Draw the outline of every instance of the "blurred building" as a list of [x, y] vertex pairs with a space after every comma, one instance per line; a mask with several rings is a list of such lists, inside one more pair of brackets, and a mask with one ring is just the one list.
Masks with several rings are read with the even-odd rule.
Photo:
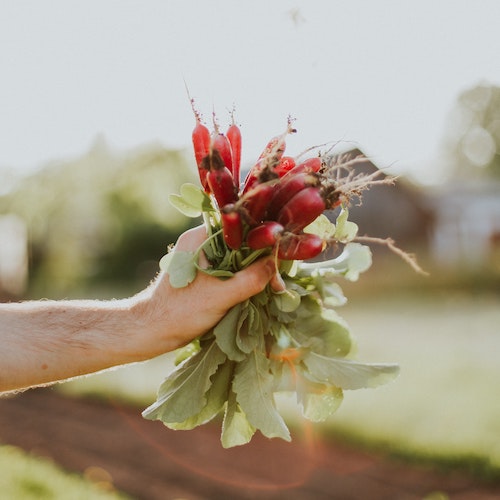
[[465, 181], [446, 184], [435, 190], [427, 198], [429, 204], [432, 208], [435, 215], [435, 219], [431, 241], [431, 254], [438, 263], [446, 267], [452, 267], [461, 266], [471, 270], [477, 270], [493, 263], [500, 269], [500, 180], [479, 178]]
[[[446, 183], [432, 188], [415, 185], [403, 178], [397, 178], [393, 185], [376, 185], [363, 192], [359, 204], [355, 199], [349, 210], [349, 219], [357, 223], [359, 227], [359, 235], [393, 239], [399, 247], [411, 252], [416, 252], [420, 257], [423, 253], [429, 261], [441, 268], [458, 269], [470, 272], [489, 270], [500, 272], [500, 181], [493, 178], [478, 177], [471, 179]], [[366, 157], [366, 161], [356, 161], [351, 168], [356, 172], [368, 175], [378, 171], [378, 167]], [[343, 159], [356, 158], [363, 160], [363, 153], [357, 149], [343, 155]], [[386, 176], [381, 170], [378, 177], [383, 180]]]
[[[359, 226], [358, 235], [380, 238], [392, 238], [398, 246], [413, 252], [417, 250], [422, 251], [428, 250], [433, 228], [434, 213], [427, 203], [420, 188], [404, 178], [395, 178], [393, 183], [374, 185], [361, 193], [360, 199], [354, 198], [349, 209], [349, 219]], [[355, 149], [341, 155], [340, 163], [356, 159], [349, 168], [356, 174], [370, 175], [378, 172], [377, 179], [387, 179], [388, 175], [381, 170], [359, 150]], [[376, 252], [378, 248], [373, 248]]]

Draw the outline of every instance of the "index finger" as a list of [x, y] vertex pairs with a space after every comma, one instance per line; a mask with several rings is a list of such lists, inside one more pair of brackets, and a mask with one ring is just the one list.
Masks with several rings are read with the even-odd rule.
[[203, 243], [207, 238], [207, 234], [205, 226], [201, 225], [194, 228], [188, 230], [181, 234], [178, 239], [174, 247], [174, 251], [196, 251]]

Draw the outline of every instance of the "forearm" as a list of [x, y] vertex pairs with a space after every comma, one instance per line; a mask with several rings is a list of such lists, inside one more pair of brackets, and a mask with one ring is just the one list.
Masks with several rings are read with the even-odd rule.
[[0, 340], [1, 346], [0, 369], [0, 391], [6, 391], [49, 383], [97, 371], [117, 365], [140, 360], [144, 358], [135, 344], [140, 321], [136, 310], [140, 303], [137, 299], [126, 299], [114, 301], [50, 301], [28, 302], [17, 304], [0, 304]]
[[[284, 289], [276, 272], [274, 257], [270, 256], [256, 262], [230, 279], [223, 281], [200, 271], [192, 283], [182, 288], [172, 288], [167, 275], [161, 273], [148, 288], [132, 298], [113, 301], [41, 301], [12, 304], [0, 304], [0, 392], [16, 390], [50, 383], [98, 371], [118, 365], [145, 360], [175, 349], [203, 334], [215, 325], [231, 307], [262, 291], [269, 281], [274, 290]], [[178, 239], [177, 250], [196, 250], [207, 236], [203, 227], [185, 233]]]

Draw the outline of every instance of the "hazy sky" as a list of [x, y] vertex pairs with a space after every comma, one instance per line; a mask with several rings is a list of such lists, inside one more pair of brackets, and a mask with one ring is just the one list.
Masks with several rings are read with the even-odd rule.
[[287, 0], [218, 1], [168, 0], [0, 0], [0, 168], [30, 171], [52, 160], [77, 156], [87, 151], [97, 135], [102, 134], [114, 150], [124, 151], [155, 141], [169, 147], [190, 147], [190, 136], [194, 121], [185, 90], [185, 81], [200, 110], [208, 120], [214, 108], [222, 125], [229, 123], [228, 110], [235, 106], [237, 119], [244, 135], [244, 162], [252, 161], [270, 137], [284, 130], [288, 114], [294, 116], [299, 133], [288, 140], [290, 153], [298, 153], [310, 145], [336, 140], [353, 141], [382, 166], [391, 165], [399, 172], [411, 171], [421, 181], [429, 172], [445, 127], [446, 117], [460, 91], [484, 81], [500, 86], [500, 2], [496, 0], [470, 2], [454, 0], [385, 1]]

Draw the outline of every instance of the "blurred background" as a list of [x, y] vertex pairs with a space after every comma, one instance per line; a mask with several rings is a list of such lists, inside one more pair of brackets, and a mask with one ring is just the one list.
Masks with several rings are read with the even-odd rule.
[[[399, 247], [415, 254], [429, 276], [421, 277], [391, 253], [373, 246], [374, 266], [355, 283], [340, 283], [350, 301], [340, 311], [358, 342], [358, 357], [365, 361], [398, 362], [402, 372], [397, 382], [377, 390], [348, 392], [338, 413], [321, 430], [323, 436], [342, 436], [359, 447], [382, 449], [431, 464], [454, 463], [490, 479], [500, 477], [500, 399], [498, 395], [500, 335], [500, 81], [498, 22], [500, 3], [488, 0], [473, 4], [448, 0], [430, 2], [290, 0], [242, 2], [107, 1], [40, 2], [25, 0], [16, 2], [0, 1], [0, 270], [0, 300], [125, 297], [142, 290], [156, 273], [158, 261], [181, 232], [195, 223], [170, 207], [167, 198], [185, 182], [197, 182], [189, 138], [194, 122], [186, 87], [208, 124], [214, 111], [222, 127], [229, 124], [232, 109], [243, 134], [243, 163], [248, 168], [270, 138], [282, 132], [290, 115], [299, 131], [287, 141], [291, 156], [313, 145], [337, 141], [336, 151], [367, 155], [369, 167], [397, 177], [396, 185], [372, 188], [351, 212], [363, 235], [394, 238]], [[142, 407], [149, 404], [170, 365], [167, 356], [152, 361], [77, 380], [57, 387], [68, 396], [98, 395]]]

